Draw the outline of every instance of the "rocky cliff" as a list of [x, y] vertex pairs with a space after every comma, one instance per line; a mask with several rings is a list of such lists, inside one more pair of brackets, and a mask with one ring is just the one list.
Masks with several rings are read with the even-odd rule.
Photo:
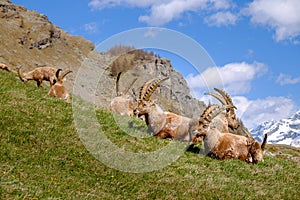
[[[72, 92], [75, 79], [80, 81], [80, 85], [77, 92], [83, 98], [103, 107], [108, 107], [110, 101], [115, 95], [115, 77], [111, 75], [111, 64], [118, 56], [113, 56], [106, 52], [95, 52], [95, 44], [79, 36], [72, 36], [49, 21], [47, 16], [28, 10], [24, 7], [12, 4], [9, 0], [0, 0], [0, 57], [0, 63], [4, 63], [9, 67], [11, 71], [15, 71], [17, 66], [22, 66], [24, 71], [31, 70], [38, 66], [47, 66], [65, 69], [70, 69], [74, 72], [67, 76], [66, 87]], [[201, 102], [191, 96], [190, 91], [185, 80], [182, 75], [173, 68], [170, 59], [153, 58], [153, 59], [139, 61], [136, 65], [121, 76], [121, 90], [125, 88], [133, 79], [138, 78], [132, 88], [138, 93], [140, 86], [147, 80], [154, 77], [170, 77], [156, 92], [153, 96], [153, 99], [159, 99], [158, 103], [162, 106], [164, 110], [172, 111], [186, 116], [198, 118], [204, 109], [205, 105]]]

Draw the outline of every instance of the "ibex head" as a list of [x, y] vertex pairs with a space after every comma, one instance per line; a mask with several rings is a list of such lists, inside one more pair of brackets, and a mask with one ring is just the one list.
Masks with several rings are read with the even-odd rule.
[[170, 77], [165, 77], [167, 78], [157, 78], [151, 79], [143, 84], [140, 89], [140, 91], [138, 100], [137, 105], [134, 111], [135, 115], [143, 115], [149, 113], [151, 106], [153, 106], [155, 105], [150, 99], [151, 96], [158, 86], [160, 86], [161, 83], [169, 78]]
[[208, 92], [204, 94], [208, 94], [214, 97], [219, 100], [222, 104], [223, 105], [228, 105], [231, 107], [227, 109], [226, 110], [226, 117], [228, 122], [228, 126], [233, 129], [237, 129], [239, 125], [239, 122], [236, 116], [234, 109], [236, 109], [236, 108], [233, 104], [231, 97], [223, 90], [216, 88], [213, 89], [219, 93], [219, 94], [211, 92]]
[[199, 122], [197, 129], [198, 135], [201, 136], [205, 136], [208, 130], [210, 124], [215, 117], [220, 114], [223, 110], [232, 108], [232, 106], [230, 105], [226, 105], [220, 106], [216, 104], [215, 104], [208, 106], [205, 110], [200, 117]]
[[57, 80], [54, 80], [54, 84], [58, 83], [63, 84], [63, 80], [66, 75], [72, 72], [71, 70], [68, 70], [64, 72], [61, 74], [60, 75], [60, 71], [62, 71], [62, 69], [58, 69], [56, 72], [56, 74]]
[[246, 128], [244, 128], [244, 131], [247, 135], [249, 142], [249, 152], [252, 158], [252, 162], [255, 163], [262, 161], [263, 159], [264, 150], [266, 145], [267, 139], [267, 134], [264, 135], [264, 138], [262, 144], [258, 144], [260, 143], [252, 137], [252, 136]]

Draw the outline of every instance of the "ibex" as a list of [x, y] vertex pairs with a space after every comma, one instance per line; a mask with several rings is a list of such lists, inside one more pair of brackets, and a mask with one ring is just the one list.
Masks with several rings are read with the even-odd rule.
[[49, 96], [54, 97], [65, 100], [66, 102], [70, 102], [70, 97], [69, 93], [63, 84], [63, 80], [66, 75], [72, 72], [73, 71], [68, 70], [64, 72], [60, 75], [59, 76], [60, 71], [63, 71], [60, 69], [58, 69], [56, 73], [57, 81], [55, 79], [53, 85], [51, 86], [49, 91], [48, 94]]
[[207, 108], [203, 113], [200, 118], [195, 138], [204, 138], [204, 145], [207, 153], [212, 156], [222, 160], [225, 159], [230, 159], [234, 158], [239, 159], [245, 161], [249, 163], [255, 163], [259, 162], [263, 160], [263, 154], [267, 139], [266, 133], [263, 141], [261, 145], [253, 138], [249, 132], [245, 129], [248, 137], [237, 135], [227, 132], [222, 132], [217, 128], [222, 121], [215, 117], [220, 114], [224, 110], [231, 107], [228, 105], [219, 106], [215, 104], [207, 107]]
[[241, 120], [237, 119], [234, 109], [236, 109], [236, 108], [233, 103], [231, 97], [223, 90], [216, 88], [213, 89], [219, 93], [216, 93], [210, 92], [204, 93], [214, 97], [222, 103], [222, 105], [228, 105], [232, 107], [228, 109], [226, 109], [226, 113], [222, 113], [216, 117], [220, 118], [224, 118], [222, 119], [225, 121], [225, 117], [227, 122], [224, 123], [223, 129], [226, 125], [225, 124], [227, 123], [228, 127], [228, 130], [224, 131], [224, 129], [223, 130], [223, 132], [228, 132], [239, 135], [242, 135], [247, 136], [247, 132], [246, 134], [245, 129], [243, 122]]
[[7, 65], [6, 64], [0, 63], [0, 69], [8, 71], [11, 71]]
[[198, 124], [198, 120], [189, 118], [182, 116], [176, 114], [171, 112], [165, 112], [155, 103], [150, 100], [151, 95], [160, 84], [168, 78], [155, 78], [148, 81], [141, 87], [138, 101], [137, 106], [133, 112], [137, 115], [145, 115], [146, 123], [151, 134], [160, 138], [170, 138], [176, 140], [186, 141], [191, 142], [194, 137], [194, 132], [196, 129]]
[[121, 72], [117, 75], [116, 84], [116, 94], [117, 96], [111, 100], [110, 106], [110, 110], [121, 115], [133, 116], [134, 104], [132, 99], [128, 96], [126, 94], [128, 91], [132, 86], [137, 79], [133, 79], [135, 80], [122, 92], [119, 91], [119, 80], [122, 72]]
[[42, 81], [45, 80], [50, 82], [50, 88], [53, 84], [54, 80], [56, 80], [56, 73], [58, 70], [57, 68], [49, 67], [40, 67], [36, 68], [33, 70], [26, 73], [24, 73], [22, 72], [20, 67], [18, 67], [18, 73], [19, 77], [23, 82], [27, 82], [29, 80], [34, 80], [37, 82], [37, 86], [40, 87], [42, 86]]

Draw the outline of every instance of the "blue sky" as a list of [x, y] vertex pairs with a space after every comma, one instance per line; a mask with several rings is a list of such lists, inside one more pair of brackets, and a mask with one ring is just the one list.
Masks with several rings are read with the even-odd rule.
[[[51, 0], [35, 1], [31, 0], [12, 0], [13, 3], [26, 6], [30, 10], [35, 10], [48, 16], [49, 20], [71, 34], [83, 36], [97, 45], [117, 34], [136, 28], [157, 27], [169, 29], [185, 35], [201, 45], [216, 65], [200, 69], [190, 64], [186, 57], [182, 57], [171, 52], [157, 50], [161, 56], [166, 56], [170, 57], [172, 65], [186, 77], [195, 97], [208, 102], [209, 98], [203, 95], [209, 88], [222, 87], [231, 95], [238, 109], [236, 114], [250, 127], [261, 122], [272, 119], [276, 120], [287, 117], [300, 108], [300, 0], [294, 0], [165, 0], [159, 1], [145, 0]], [[222, 84], [214, 79], [217, 72], [222, 78]]]

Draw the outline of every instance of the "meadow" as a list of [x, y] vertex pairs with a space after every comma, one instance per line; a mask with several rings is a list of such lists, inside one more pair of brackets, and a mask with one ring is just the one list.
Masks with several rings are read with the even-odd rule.
[[[237, 160], [230, 160], [220, 161], [198, 153], [192, 149], [188, 150], [172, 163], [160, 169], [141, 173], [128, 172], [112, 168], [94, 157], [85, 146], [74, 122], [72, 104], [47, 96], [48, 87], [37, 88], [34, 81], [25, 84], [19, 80], [16, 74], [0, 70], [0, 117], [0, 199], [299, 199], [300, 173], [299, 163], [286, 157], [265, 156], [264, 162], [253, 165]], [[116, 117], [109, 111], [100, 107], [96, 107], [96, 116], [104, 134], [114, 145], [125, 151], [137, 153], [151, 152], [169, 145], [172, 141], [159, 139], [154, 137], [136, 137], [130, 134], [116, 122]], [[276, 148], [269, 144], [267, 148], [282, 152], [284, 147]], [[144, 130], [145, 126], [134, 120], [135, 124], [142, 128], [138, 131]], [[126, 125], [129, 119], [125, 117], [118, 117]]]

